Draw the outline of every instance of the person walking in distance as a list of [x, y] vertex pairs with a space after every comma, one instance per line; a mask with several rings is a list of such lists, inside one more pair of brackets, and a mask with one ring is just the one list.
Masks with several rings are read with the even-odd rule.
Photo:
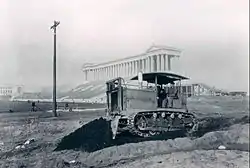
[[32, 107], [31, 111], [34, 112], [36, 111], [36, 106], [35, 102], [32, 102]]

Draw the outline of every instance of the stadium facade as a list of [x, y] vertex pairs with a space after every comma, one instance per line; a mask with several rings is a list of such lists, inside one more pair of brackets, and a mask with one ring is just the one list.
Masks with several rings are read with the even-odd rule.
[[[138, 55], [124, 58], [98, 64], [88, 63], [84, 64], [82, 69], [84, 76], [85, 81], [92, 82], [107, 80], [117, 77], [129, 78], [137, 75], [139, 71], [146, 72], [172, 72], [176, 73], [180, 72], [177, 66], [173, 66], [173, 63], [178, 66], [178, 60], [182, 54], [182, 50], [176, 48], [163, 46], [157, 46], [153, 45], [146, 52]], [[190, 96], [195, 95], [215, 95], [222, 92], [220, 90], [213, 88], [201, 83], [190, 83], [182, 86], [182, 91], [186, 94]]]
[[129, 77], [137, 75], [139, 71], [145, 72], [166, 71], [170, 71], [172, 70], [171, 63], [172, 59], [178, 58], [181, 54], [181, 50], [174, 48], [167, 47], [161, 46], [151, 46], [146, 52], [139, 55], [124, 58], [115, 60], [108, 62], [97, 64], [93, 64], [89, 63], [84, 65], [82, 71], [84, 72], [85, 80], [87, 81], [91, 81], [106, 80], [120, 76], [121, 77]]

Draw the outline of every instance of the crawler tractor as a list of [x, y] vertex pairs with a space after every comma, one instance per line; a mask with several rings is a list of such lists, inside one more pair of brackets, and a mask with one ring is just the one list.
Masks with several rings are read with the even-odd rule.
[[[139, 81], [137, 85], [128, 84], [128, 82], [123, 78], [119, 77], [106, 82], [107, 108], [106, 110], [108, 119], [111, 119], [111, 126], [113, 134], [113, 139], [115, 139], [116, 135], [124, 131], [128, 131], [131, 133], [141, 137], [150, 137], [171, 131], [184, 131], [189, 134], [196, 132], [198, 125], [195, 115], [189, 112], [187, 108], [187, 96], [182, 93], [181, 85], [181, 81], [189, 78], [172, 73], [158, 72], [153, 72], [149, 73], [140, 73], [128, 81]], [[173, 84], [171, 88], [175, 90], [174, 95], [168, 94], [170, 89], [169, 84]], [[166, 96], [162, 99], [160, 95], [161, 92], [165, 92]]]

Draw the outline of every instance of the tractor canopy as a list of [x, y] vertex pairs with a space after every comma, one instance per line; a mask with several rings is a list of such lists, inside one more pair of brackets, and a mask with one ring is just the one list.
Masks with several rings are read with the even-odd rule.
[[[178, 81], [188, 79], [190, 78], [186, 77], [173, 73], [167, 72], [151, 72], [149, 73], [143, 73], [142, 75], [143, 81], [145, 81], [149, 83], [156, 83], [160, 85], [164, 84], [173, 83], [174, 81]], [[138, 80], [138, 75], [134, 77], [129, 80]]]

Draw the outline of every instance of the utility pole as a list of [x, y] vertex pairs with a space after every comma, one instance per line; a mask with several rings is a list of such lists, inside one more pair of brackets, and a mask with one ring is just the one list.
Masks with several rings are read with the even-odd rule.
[[59, 116], [57, 114], [57, 109], [56, 94], [56, 27], [61, 23], [58, 21], [54, 21], [53, 27], [52, 25], [50, 29], [53, 29], [54, 31], [54, 48], [53, 63], [53, 107], [52, 105], [53, 109], [53, 112], [55, 117]]

